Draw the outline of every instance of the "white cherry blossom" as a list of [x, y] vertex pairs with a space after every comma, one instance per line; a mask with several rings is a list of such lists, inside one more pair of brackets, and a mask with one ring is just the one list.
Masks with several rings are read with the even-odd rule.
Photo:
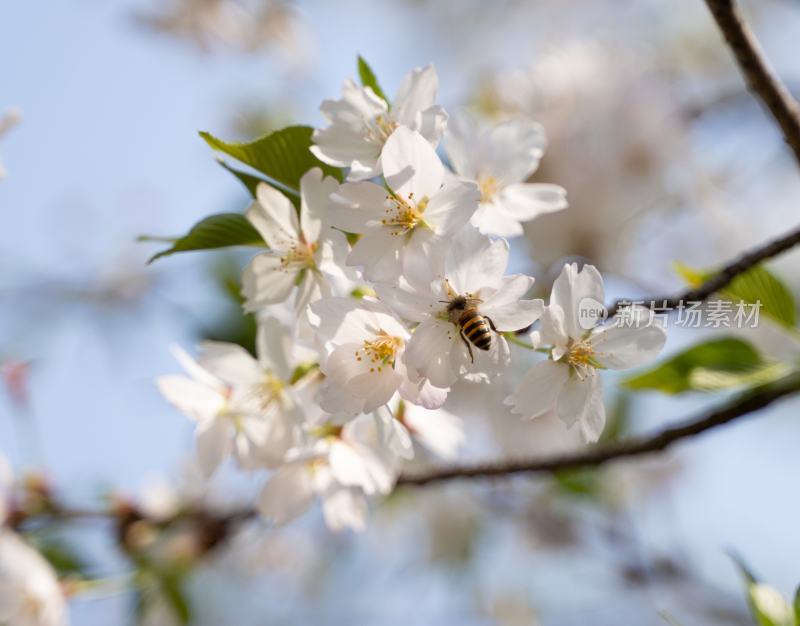
[[246, 388], [240, 388], [228, 383], [199, 364], [183, 351], [177, 348], [173, 351], [189, 376], [171, 375], [159, 377], [156, 384], [164, 397], [180, 411], [196, 422], [195, 439], [198, 462], [201, 470], [207, 477], [211, 476], [233, 450], [241, 467], [252, 468], [265, 464], [265, 449], [271, 433], [270, 423], [254, 407], [254, 400]]
[[278, 525], [282, 525], [303, 514], [311, 505], [316, 497], [320, 497], [326, 523], [333, 531], [348, 528], [362, 531], [366, 524], [367, 505], [365, 496], [388, 493], [392, 489], [395, 479], [394, 465], [386, 454], [376, 449], [375, 424], [372, 416], [364, 415], [341, 426], [335, 419], [310, 427], [310, 434], [317, 439], [305, 447], [299, 448], [287, 458], [287, 462], [270, 477], [260, 494], [258, 507], [262, 516]]
[[602, 277], [594, 266], [586, 265], [579, 271], [575, 263], [565, 265], [553, 286], [550, 302], [542, 317], [541, 329], [533, 334], [534, 344], [550, 346], [550, 359], [537, 363], [524, 376], [517, 390], [506, 401], [514, 412], [530, 417], [536, 417], [553, 410], [568, 427], [578, 424], [584, 441], [588, 443], [597, 441], [605, 425], [605, 413], [599, 369], [619, 370], [637, 367], [655, 358], [664, 346], [666, 331], [653, 320], [651, 312], [641, 307], [634, 307], [619, 324], [593, 328], [587, 318], [596, 318], [596, 307], [604, 301], [604, 287]]
[[453, 116], [448, 126], [446, 149], [452, 167], [461, 179], [477, 182], [481, 193], [480, 206], [470, 221], [484, 233], [508, 237], [523, 235], [522, 222], [527, 222], [541, 215], [567, 208], [566, 190], [555, 184], [525, 182], [537, 169], [546, 145], [544, 129], [538, 124], [521, 120], [507, 120], [491, 127], [464, 111]]
[[312, 324], [315, 328], [324, 353], [319, 367], [326, 378], [319, 396], [320, 406], [329, 413], [354, 415], [371, 412], [390, 401], [396, 392], [408, 401], [434, 408], [440, 406], [446, 398], [447, 390], [434, 387], [414, 370], [407, 367], [401, 358], [411, 334], [384, 304], [368, 298], [357, 300], [350, 298], [325, 298], [312, 305]]
[[64, 626], [68, 623], [65, 598], [53, 567], [32, 547], [17, 534], [8, 529], [0, 528], [0, 623], [16, 626]]
[[361, 267], [367, 281], [393, 282], [415, 262], [425, 264], [439, 250], [446, 249], [449, 237], [466, 224], [477, 208], [480, 194], [475, 183], [455, 181], [444, 184], [445, 170], [439, 158], [428, 142], [417, 132], [401, 126], [387, 141], [383, 153], [383, 170], [388, 189], [371, 182], [345, 183], [332, 195], [331, 224], [339, 229], [362, 235], [347, 258], [347, 265]]
[[286, 300], [297, 286], [295, 305], [296, 311], [303, 311], [309, 303], [332, 292], [331, 282], [345, 279], [343, 259], [347, 249], [346, 239], [342, 233], [330, 228], [325, 219], [329, 197], [339, 184], [333, 177], [324, 177], [320, 168], [313, 168], [302, 177], [300, 184], [301, 206], [299, 219], [295, 208], [285, 195], [265, 182], [258, 185], [256, 200], [247, 212], [247, 217], [268, 244], [269, 249], [253, 258], [243, 273], [243, 294], [245, 298], [245, 311], [255, 311]]
[[[418, 322], [405, 353], [405, 363], [438, 387], [449, 387], [458, 379], [467, 375], [489, 378], [496, 376], [509, 361], [508, 341], [499, 333], [525, 328], [538, 319], [544, 308], [542, 300], [523, 300], [535, 280], [525, 275], [504, 275], [508, 260], [509, 249], [506, 240], [492, 241], [472, 227], [466, 227], [454, 239], [442, 267], [431, 262], [429, 268], [419, 267], [409, 280], [402, 280], [398, 286], [378, 285], [376, 289], [381, 299], [406, 320]], [[493, 327], [493, 337], [489, 351], [480, 350], [470, 344], [462, 334], [457, 319], [458, 303], [475, 308]]]
[[329, 123], [328, 127], [316, 130], [313, 135], [314, 146], [310, 150], [323, 162], [339, 167], [350, 167], [348, 180], [364, 180], [382, 174], [381, 155], [386, 141], [399, 126], [418, 131], [434, 148], [438, 143], [446, 127], [447, 115], [442, 107], [434, 104], [439, 81], [433, 65], [414, 70], [405, 77], [391, 107], [368, 87], [360, 87], [350, 80], [344, 82], [341, 100], [324, 100], [320, 109]]

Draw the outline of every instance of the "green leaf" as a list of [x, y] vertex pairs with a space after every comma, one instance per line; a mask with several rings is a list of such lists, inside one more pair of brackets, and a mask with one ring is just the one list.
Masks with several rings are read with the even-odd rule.
[[265, 243], [260, 235], [243, 214], [227, 213], [213, 215], [205, 218], [193, 226], [185, 236], [173, 239], [169, 239], [147, 236], [140, 237], [139, 241], [164, 241], [171, 242], [173, 246], [156, 254], [149, 259], [148, 264], [159, 258], [180, 252], [214, 249], [235, 246], [258, 246], [263, 247]]
[[799, 585], [795, 593], [794, 600], [794, 609], [796, 626], [800, 626], [800, 587]]
[[82, 578], [88, 577], [89, 566], [73, 547], [60, 538], [32, 535], [27, 537], [38, 551], [53, 567], [61, 577], [72, 575], [76, 575]]
[[[720, 291], [720, 295], [726, 299], [735, 302], [741, 301], [750, 304], [761, 303], [760, 314], [765, 316], [786, 327], [793, 328], [796, 323], [796, 307], [792, 294], [783, 282], [763, 266], [758, 265], [733, 279], [730, 284]], [[674, 266], [679, 275], [691, 286], [698, 286], [715, 275], [715, 271], [698, 271], [676, 262]]]
[[708, 384], [710, 375], [731, 373], [735, 374], [750, 373], [759, 368], [764, 367], [764, 363], [756, 349], [746, 342], [735, 338], [721, 338], [698, 344], [664, 361], [647, 371], [624, 380], [623, 385], [630, 389], [642, 390], [647, 389], [658, 390], [671, 395], [694, 390], [705, 390], [702, 384]]
[[364, 87], [368, 87], [389, 106], [390, 102], [378, 83], [376, 75], [363, 57], [359, 55], [358, 58], [358, 71], [361, 83]]
[[217, 138], [206, 132], [200, 132], [201, 137], [213, 148], [253, 168], [266, 176], [270, 182], [298, 197], [300, 180], [304, 174], [314, 167], [319, 167], [327, 175], [332, 176], [341, 182], [342, 178], [341, 170], [321, 162], [309, 150], [312, 144], [311, 140], [313, 128], [305, 126], [291, 126], [274, 132], [252, 142], [246, 143], [229, 143]]

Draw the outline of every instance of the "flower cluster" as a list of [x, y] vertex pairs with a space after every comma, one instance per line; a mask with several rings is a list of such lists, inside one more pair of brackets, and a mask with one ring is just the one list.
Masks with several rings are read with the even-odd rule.
[[[665, 342], [662, 327], [645, 322], [632, 328], [583, 328], [578, 319], [579, 302], [587, 297], [603, 302], [603, 282], [595, 268], [567, 265], [555, 284], [549, 304], [530, 296], [535, 279], [522, 274], [507, 274], [510, 247], [505, 238], [522, 234], [522, 223], [566, 207], [566, 192], [557, 185], [527, 182], [542, 157], [546, 142], [541, 126], [512, 120], [488, 128], [465, 112], [449, 117], [436, 102], [437, 75], [431, 66], [409, 73], [391, 104], [375, 89], [346, 81], [339, 100], [325, 100], [320, 108], [330, 125], [314, 132], [312, 153], [324, 164], [347, 170], [342, 183], [313, 167], [300, 180], [299, 201], [263, 182], [246, 216], [268, 246], [250, 261], [243, 273], [244, 308], [259, 320], [256, 356], [230, 343], [204, 343], [196, 360], [181, 351], [177, 354], [188, 376], [162, 376], [158, 386], [169, 401], [196, 422], [196, 443], [201, 467], [208, 477], [231, 455], [241, 468], [270, 470], [258, 503], [262, 515], [278, 525], [296, 518], [318, 497], [330, 528], [363, 528], [369, 497], [390, 492], [402, 467], [421, 454], [453, 459], [465, 439], [459, 419], [442, 408], [452, 387], [462, 379], [478, 384], [502, 384], [511, 359], [510, 338], [549, 355], [533, 367], [507, 402], [519, 413], [531, 418], [553, 410], [568, 425], [579, 424], [586, 441], [596, 441], [605, 421], [597, 369], [632, 367], [654, 356]], [[441, 139], [445, 141], [449, 168], [435, 151]]]

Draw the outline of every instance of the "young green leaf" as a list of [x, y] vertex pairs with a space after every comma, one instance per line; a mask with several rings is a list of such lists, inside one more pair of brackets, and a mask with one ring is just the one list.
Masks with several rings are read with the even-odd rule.
[[292, 126], [274, 132], [252, 142], [244, 143], [229, 143], [217, 138], [206, 132], [200, 132], [201, 137], [213, 148], [255, 169], [267, 177], [272, 183], [295, 196], [299, 195], [299, 183], [303, 175], [315, 166], [321, 168], [326, 175], [333, 176], [338, 180], [342, 180], [342, 170], [325, 164], [316, 158], [310, 151], [313, 128], [305, 126]]
[[[738, 276], [720, 292], [721, 296], [735, 303], [742, 302], [750, 304], [761, 303], [760, 314], [765, 316], [786, 327], [793, 328], [796, 322], [796, 307], [792, 294], [783, 282], [763, 266], [759, 265]], [[679, 275], [691, 286], [698, 286], [713, 276], [715, 271], [698, 271], [680, 263], [675, 263], [674, 266]]]
[[746, 342], [735, 338], [720, 338], [698, 344], [660, 363], [651, 369], [628, 378], [623, 383], [626, 388], [639, 390], [646, 389], [656, 390], [670, 394], [677, 394], [689, 391], [705, 390], [702, 385], [713, 373], [747, 373], [764, 366], [764, 362], [756, 349]]
[[390, 102], [378, 83], [377, 78], [370, 66], [363, 57], [359, 55], [358, 58], [358, 71], [361, 83], [364, 87], [368, 87], [389, 106]]
[[168, 239], [146, 236], [140, 236], [139, 241], [166, 241], [171, 242], [172, 246], [156, 254], [149, 259], [148, 264], [159, 258], [180, 252], [214, 249], [235, 246], [265, 246], [264, 240], [243, 214], [234, 213], [210, 215], [194, 225], [186, 235], [178, 238]]
[[794, 600], [794, 606], [795, 620], [796, 626], [800, 626], [800, 587], [799, 585], [795, 593]]

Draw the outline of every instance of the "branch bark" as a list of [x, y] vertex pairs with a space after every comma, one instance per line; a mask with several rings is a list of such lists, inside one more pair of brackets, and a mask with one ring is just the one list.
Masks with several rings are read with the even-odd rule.
[[800, 106], [773, 70], [766, 58], [757, 39], [743, 17], [734, 0], [706, 0], [706, 4], [732, 52], [750, 90], [766, 107], [779, 126], [786, 142], [794, 154], [796, 160], [800, 165]]
[[653, 435], [630, 439], [622, 442], [589, 448], [578, 452], [543, 458], [506, 461], [447, 467], [422, 474], [400, 476], [397, 485], [421, 485], [461, 478], [486, 478], [507, 476], [522, 473], [553, 472], [561, 470], [600, 466], [612, 460], [639, 456], [665, 450], [678, 441], [698, 435], [707, 431], [763, 409], [781, 399], [800, 391], [800, 373], [795, 373], [769, 386], [743, 395], [722, 407], [674, 426], [669, 427]]
[[[735, 278], [762, 262], [778, 255], [800, 244], [800, 226], [794, 230], [778, 238], [745, 253], [723, 267], [718, 273], [698, 287], [690, 289], [680, 294], [676, 295], [654, 297], [648, 299], [659, 305], [672, 309], [676, 307], [682, 302], [702, 301], [729, 285]], [[627, 298], [615, 302], [608, 310], [608, 318], [613, 317], [618, 311], [631, 303]]]

